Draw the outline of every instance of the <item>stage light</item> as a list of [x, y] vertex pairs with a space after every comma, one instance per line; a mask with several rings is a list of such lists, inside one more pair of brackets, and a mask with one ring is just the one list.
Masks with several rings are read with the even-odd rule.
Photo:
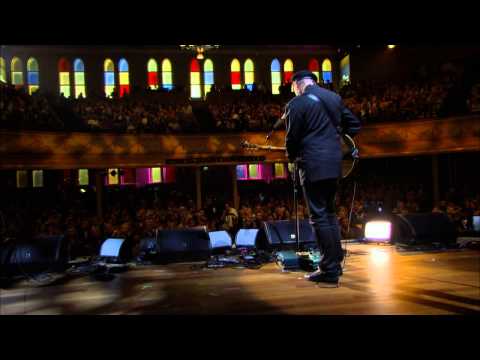
[[397, 46], [395, 45], [388, 45], [386, 46], [390, 49], [393, 49]]
[[391, 238], [391, 231], [392, 225], [390, 221], [370, 221], [366, 223], [365, 229], [364, 240], [368, 241], [377, 242], [390, 242]]
[[80, 191], [82, 193], [86, 193], [86, 190], [83, 188], [81, 188]]

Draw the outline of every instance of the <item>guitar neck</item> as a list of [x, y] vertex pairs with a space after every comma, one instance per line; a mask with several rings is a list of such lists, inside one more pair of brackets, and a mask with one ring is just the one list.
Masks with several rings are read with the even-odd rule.
[[273, 146], [263, 145], [257, 145], [256, 148], [259, 149], [263, 150], [278, 151], [286, 151], [286, 147]]

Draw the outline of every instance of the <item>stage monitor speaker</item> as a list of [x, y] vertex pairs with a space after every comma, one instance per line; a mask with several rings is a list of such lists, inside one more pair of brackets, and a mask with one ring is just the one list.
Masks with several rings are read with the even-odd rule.
[[139, 256], [140, 260], [145, 261], [155, 261], [160, 251], [156, 237], [147, 237], [149, 238], [145, 238], [141, 239], [139, 249]]
[[[278, 221], [271, 221], [263, 222], [262, 234], [260, 234], [258, 248], [276, 249], [292, 249], [296, 247], [297, 241], [295, 237], [296, 231], [295, 233], [296, 222], [293, 220], [282, 220]], [[299, 221], [300, 233], [300, 239], [299, 243], [301, 248], [316, 246], [316, 234], [313, 227], [308, 219]]]
[[456, 244], [457, 234], [455, 226], [448, 216], [442, 213], [421, 213], [417, 214], [396, 215], [394, 219], [393, 232], [393, 241], [400, 245], [412, 246], [421, 245], [428, 245], [441, 244], [445, 246]]
[[23, 241], [16, 243], [12, 243], [3, 245], [0, 250], [0, 258], [3, 276], [12, 276], [33, 274], [50, 271], [53, 272], [60, 272], [65, 270], [68, 265], [68, 248], [63, 236], [42, 236], [34, 239], [28, 242]]
[[220, 251], [233, 248], [232, 247], [232, 241], [231, 237], [228, 233], [227, 231], [223, 230], [221, 231], [212, 231], [208, 233], [210, 241], [210, 248], [214, 251]]
[[159, 261], [164, 262], [173, 262], [196, 261], [208, 259], [211, 253], [210, 240], [208, 233], [203, 229], [183, 229], [179, 230], [162, 230], [158, 232]]
[[235, 237], [235, 244], [236, 248], [255, 248], [257, 245], [257, 240], [259, 233], [259, 229], [239, 229]]
[[102, 243], [99, 257], [109, 263], [125, 263], [131, 259], [132, 255], [132, 249], [131, 242], [123, 238], [108, 238]]

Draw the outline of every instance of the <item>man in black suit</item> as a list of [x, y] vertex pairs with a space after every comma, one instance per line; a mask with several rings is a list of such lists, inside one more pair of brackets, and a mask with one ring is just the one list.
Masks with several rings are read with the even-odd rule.
[[318, 271], [306, 276], [311, 281], [327, 283], [338, 283], [339, 278], [342, 274], [342, 262], [344, 254], [341, 245], [341, 236], [335, 210], [335, 198], [338, 180], [341, 176], [342, 153], [341, 148], [341, 134], [345, 133], [351, 136], [356, 135], [360, 129], [360, 121], [344, 105], [340, 96], [333, 92], [322, 88], [316, 84], [317, 79], [315, 75], [309, 71], [298, 71], [292, 78], [292, 87], [296, 96], [287, 104], [285, 113], [286, 129], [286, 142], [287, 156], [291, 162], [298, 160], [299, 173], [304, 195], [310, 214], [310, 219], [316, 232], [319, 246], [323, 256]]

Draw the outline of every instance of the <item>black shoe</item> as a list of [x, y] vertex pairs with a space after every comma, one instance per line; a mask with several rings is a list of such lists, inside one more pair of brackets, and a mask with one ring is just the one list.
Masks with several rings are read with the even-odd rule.
[[308, 280], [314, 282], [318, 282], [332, 284], [338, 284], [339, 279], [338, 275], [334, 275], [326, 273], [322, 273], [321, 270], [318, 270], [313, 273], [305, 276]]

